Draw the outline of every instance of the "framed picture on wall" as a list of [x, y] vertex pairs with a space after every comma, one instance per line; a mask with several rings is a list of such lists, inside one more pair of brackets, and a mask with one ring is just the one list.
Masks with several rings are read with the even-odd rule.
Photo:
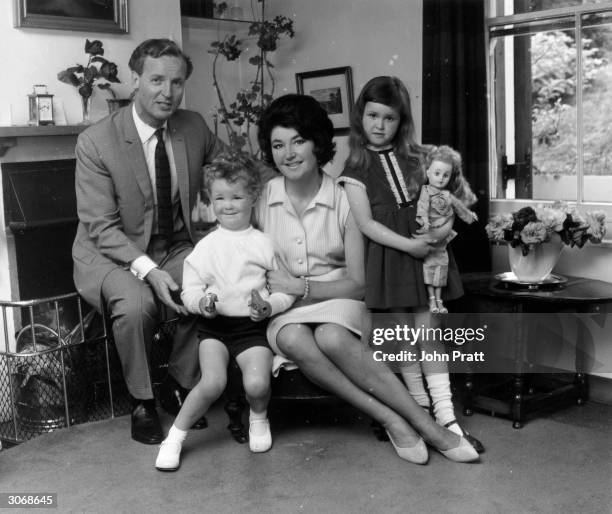
[[97, 32], [128, 33], [128, 0], [14, 0], [14, 26], [25, 28], [39, 28]]
[[353, 94], [352, 75], [350, 67], [339, 67], [315, 71], [296, 73], [296, 84], [298, 93], [313, 96], [324, 107], [333, 123], [336, 135], [348, 134], [349, 130], [349, 117], [353, 102]]

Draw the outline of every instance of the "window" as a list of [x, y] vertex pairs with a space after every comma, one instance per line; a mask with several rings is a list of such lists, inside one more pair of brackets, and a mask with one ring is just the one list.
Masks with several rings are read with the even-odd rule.
[[572, 0], [490, 0], [487, 17], [488, 71], [490, 134], [491, 195], [493, 200], [529, 200], [546, 201], [563, 200], [607, 210], [609, 224], [612, 219], [612, 1], [603, 2]]

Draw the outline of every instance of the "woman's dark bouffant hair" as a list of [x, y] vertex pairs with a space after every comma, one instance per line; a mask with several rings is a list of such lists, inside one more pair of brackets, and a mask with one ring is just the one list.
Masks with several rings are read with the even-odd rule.
[[314, 142], [314, 152], [317, 158], [317, 162], [321, 166], [331, 161], [335, 153], [335, 144], [333, 140], [334, 131], [332, 123], [323, 107], [311, 96], [295, 94], [287, 94], [276, 99], [265, 109], [260, 118], [258, 125], [258, 140], [265, 162], [274, 165], [271, 144], [271, 133], [274, 128], [279, 126], [296, 130], [301, 137]]

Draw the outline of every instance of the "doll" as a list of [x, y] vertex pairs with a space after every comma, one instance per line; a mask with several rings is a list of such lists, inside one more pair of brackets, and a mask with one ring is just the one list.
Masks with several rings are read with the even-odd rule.
[[427, 182], [422, 188], [417, 205], [417, 222], [421, 227], [418, 232], [433, 235], [437, 241], [423, 261], [423, 273], [428, 295], [430, 312], [444, 314], [448, 312], [441, 299], [441, 289], [447, 285], [448, 261], [447, 244], [458, 234], [452, 229], [455, 213], [469, 225], [478, 219], [476, 213], [468, 209], [477, 200], [462, 173], [462, 160], [460, 154], [448, 146], [435, 146], [430, 149], [425, 159]]

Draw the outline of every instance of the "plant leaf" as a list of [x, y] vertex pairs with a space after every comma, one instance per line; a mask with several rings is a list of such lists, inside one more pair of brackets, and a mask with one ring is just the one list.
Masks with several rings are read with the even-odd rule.
[[59, 72], [57, 76], [58, 79], [63, 82], [71, 85], [77, 87], [80, 85], [80, 81], [76, 76], [75, 74], [68, 71], [69, 70], [64, 70], [60, 72]]

